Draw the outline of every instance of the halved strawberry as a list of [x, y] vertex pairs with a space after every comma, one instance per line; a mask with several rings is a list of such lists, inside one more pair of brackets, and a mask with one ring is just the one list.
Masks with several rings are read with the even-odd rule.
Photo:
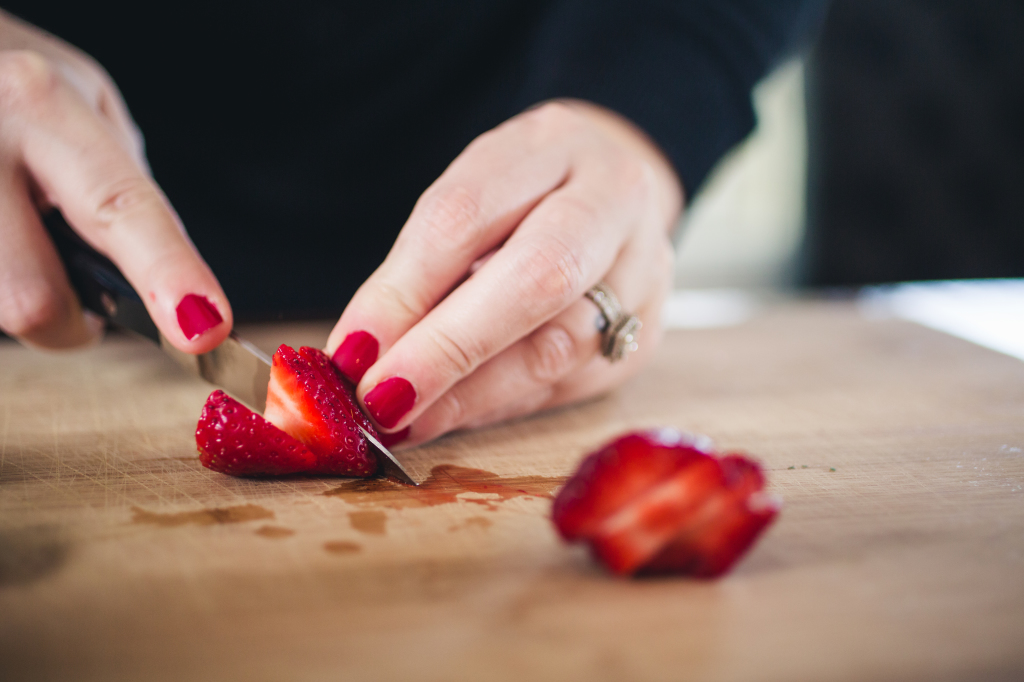
[[265, 414], [267, 420], [303, 443], [316, 455], [316, 465], [310, 468], [310, 472], [365, 477], [375, 474], [377, 463], [368, 443], [356, 425], [361, 426], [376, 437], [376, 432], [372, 423], [359, 409], [352, 390], [324, 353], [314, 348], [302, 347], [298, 351], [282, 344], [273, 357]]
[[237, 476], [266, 475], [280, 475], [306, 471], [315, 465], [316, 457], [304, 445], [218, 389], [210, 394], [204, 406], [196, 429], [196, 441], [202, 465], [213, 470]]
[[759, 465], [744, 457], [733, 454], [720, 459], [694, 447], [694, 441], [672, 430], [627, 434], [588, 457], [556, 498], [553, 511], [554, 522], [565, 539], [587, 541], [595, 557], [616, 574], [625, 575], [640, 572], [673, 572], [705, 577], [720, 575], [729, 569], [777, 514], [780, 505], [777, 497], [763, 494], [764, 478]]

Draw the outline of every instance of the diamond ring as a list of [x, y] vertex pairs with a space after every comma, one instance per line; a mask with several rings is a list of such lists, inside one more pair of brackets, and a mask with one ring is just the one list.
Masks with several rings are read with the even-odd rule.
[[637, 334], [643, 325], [637, 316], [624, 312], [615, 294], [607, 284], [600, 282], [585, 292], [586, 298], [592, 301], [598, 308], [600, 312], [596, 322], [597, 328], [602, 333], [601, 354], [612, 362], [620, 360], [638, 349]]

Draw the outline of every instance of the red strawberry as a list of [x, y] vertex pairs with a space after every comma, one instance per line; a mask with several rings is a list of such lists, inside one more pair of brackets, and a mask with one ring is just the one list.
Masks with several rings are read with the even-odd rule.
[[741, 557], [776, 516], [782, 504], [777, 496], [757, 491], [746, 502], [720, 500], [708, 510], [707, 515], [714, 517], [679, 535], [642, 569], [644, 573], [684, 573], [698, 577], [711, 578], [724, 574]]
[[584, 459], [576, 473], [565, 485], [554, 502], [553, 517], [562, 537], [568, 541], [589, 537], [606, 518], [637, 497], [644, 494], [693, 459], [703, 455], [695, 441], [672, 429], [661, 429], [626, 434]]
[[260, 475], [281, 475], [305, 471], [315, 465], [316, 458], [304, 445], [218, 389], [210, 394], [201, 414], [196, 431], [196, 440], [202, 464], [216, 471], [237, 476]]
[[315, 454], [317, 462], [310, 472], [365, 477], [375, 474], [377, 463], [367, 441], [356, 425], [361, 426], [376, 437], [374, 426], [358, 407], [352, 390], [323, 352], [304, 346], [297, 351], [283, 344], [274, 354], [268, 391], [265, 418], [303, 443]]
[[661, 431], [627, 434], [586, 458], [555, 500], [552, 519], [565, 539], [588, 541], [594, 555], [616, 574], [673, 572], [711, 578], [727, 571], [778, 513], [779, 499], [763, 492], [764, 478], [759, 465], [737, 454], [718, 458], [694, 446], [694, 441], [668, 429]]

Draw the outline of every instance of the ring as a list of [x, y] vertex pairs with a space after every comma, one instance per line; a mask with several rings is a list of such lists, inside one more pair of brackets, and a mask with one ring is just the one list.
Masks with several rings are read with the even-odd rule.
[[600, 312], [595, 324], [602, 335], [601, 354], [612, 362], [620, 360], [627, 354], [638, 350], [638, 344], [636, 340], [637, 333], [643, 325], [637, 316], [624, 312], [615, 294], [607, 284], [600, 282], [585, 292], [585, 297], [593, 302], [598, 308]]

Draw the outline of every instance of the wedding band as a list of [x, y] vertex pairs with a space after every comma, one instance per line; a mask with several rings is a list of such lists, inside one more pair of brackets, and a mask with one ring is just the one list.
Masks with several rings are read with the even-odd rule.
[[636, 336], [643, 325], [637, 316], [624, 312], [614, 292], [604, 282], [600, 282], [585, 293], [586, 298], [592, 301], [598, 308], [600, 312], [596, 322], [598, 329], [602, 333], [601, 354], [612, 362], [620, 360], [627, 354], [636, 351], [638, 347]]
[[600, 282], [585, 292], [585, 296], [599, 308], [600, 315], [597, 321], [598, 330], [604, 333], [622, 316], [621, 305], [612, 290], [604, 282]]

